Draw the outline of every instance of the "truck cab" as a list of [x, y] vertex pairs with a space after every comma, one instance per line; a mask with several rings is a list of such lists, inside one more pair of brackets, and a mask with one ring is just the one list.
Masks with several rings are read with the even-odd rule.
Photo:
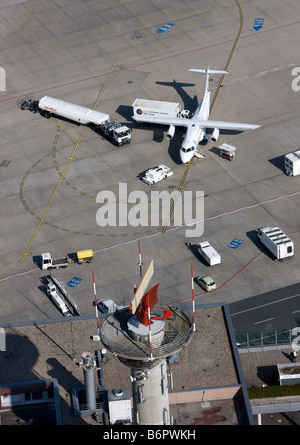
[[43, 253], [42, 256], [42, 269], [45, 270], [50, 270], [53, 268], [66, 268], [69, 263], [69, 261], [67, 257], [57, 258], [53, 259], [50, 253]]
[[126, 143], [130, 142], [131, 137], [131, 133], [129, 128], [125, 126], [121, 126], [121, 127], [114, 129], [114, 138], [118, 146], [119, 145], [123, 145]]
[[52, 258], [50, 253], [43, 253], [42, 256], [42, 269], [47, 269], [51, 267], [52, 267]]

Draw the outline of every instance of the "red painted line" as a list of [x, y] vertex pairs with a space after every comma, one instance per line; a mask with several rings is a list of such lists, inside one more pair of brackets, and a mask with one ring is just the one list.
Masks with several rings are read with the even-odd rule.
[[[116, 70], [111, 73], [105, 73], [74, 81], [54, 86], [40, 90], [35, 91], [28, 93], [24, 93], [20, 95], [0, 100], [0, 103], [12, 100], [17, 99], [26, 95], [42, 93], [48, 91], [59, 88], [79, 83], [109, 75], [136, 68], [150, 64], [191, 53], [200, 51], [229, 43], [235, 42], [235, 39], [230, 39], [225, 41], [209, 45], [195, 49], [157, 59], [139, 64]], [[300, 21], [295, 22], [262, 31], [257, 31], [247, 35], [239, 37], [239, 40], [257, 36], [266, 33], [274, 31], [299, 24], [300, 24]], [[138, 53], [132, 53], [137, 55]]]

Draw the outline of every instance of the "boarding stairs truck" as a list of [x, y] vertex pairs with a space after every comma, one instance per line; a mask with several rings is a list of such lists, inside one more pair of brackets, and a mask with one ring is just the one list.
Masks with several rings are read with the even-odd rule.
[[271, 227], [268, 226], [258, 229], [257, 235], [262, 244], [275, 256], [277, 260], [282, 261], [287, 258], [291, 258], [294, 254], [294, 244], [292, 240], [278, 227]]
[[47, 96], [45, 96], [39, 100], [38, 107], [44, 116], [49, 118], [52, 114], [66, 118], [84, 125], [90, 125], [94, 130], [99, 131], [103, 134], [115, 145], [120, 146], [131, 142], [131, 134], [130, 130], [127, 126], [120, 124], [116, 119], [110, 119], [109, 115], [101, 112], [78, 105]]
[[221, 257], [217, 251], [212, 247], [208, 241], [204, 241], [204, 242], [199, 243], [197, 248], [198, 252], [205, 260], [210, 266], [215, 265], [221, 263]]
[[284, 162], [285, 168], [285, 173], [289, 176], [295, 176], [300, 174], [300, 150], [298, 150], [293, 152], [286, 155], [285, 156]]
[[[51, 253], [47, 252], [42, 254], [42, 269], [45, 270], [50, 270], [56, 268], [65, 268], [71, 263], [76, 262], [67, 256], [66, 256], [58, 258], [52, 258]], [[91, 249], [85, 249], [87, 250], [77, 251], [76, 254], [76, 261], [78, 264], [82, 264], [84, 262], [90, 263], [93, 259], [93, 250]]]
[[80, 314], [77, 305], [68, 292], [65, 287], [65, 283], [59, 278], [52, 277], [51, 275], [46, 276], [47, 282], [47, 293], [50, 297], [59, 310], [63, 313], [64, 316], [79, 316]]
[[137, 98], [132, 105], [133, 109], [133, 119], [142, 115], [145, 116], [157, 117], [159, 118], [163, 117], [174, 118], [179, 117], [183, 117], [190, 118], [190, 110], [181, 110], [181, 107], [180, 103], [167, 102], [163, 101], [158, 101], [145, 99], [141, 99]]

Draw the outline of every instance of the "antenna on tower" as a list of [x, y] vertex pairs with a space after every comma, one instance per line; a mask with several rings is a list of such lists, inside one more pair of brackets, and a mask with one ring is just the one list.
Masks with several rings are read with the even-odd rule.
[[191, 271], [192, 287], [192, 293], [193, 309], [193, 328], [194, 332], [196, 330], [195, 321], [195, 309], [194, 292], [194, 286], [193, 271], [193, 267], [191, 264]]
[[97, 326], [98, 336], [100, 336], [99, 320], [98, 313], [97, 300], [96, 293], [96, 289], [95, 278], [94, 271], [92, 271], [93, 277], [93, 284], [94, 292], [95, 306], [96, 318], [97, 322]]
[[139, 250], [139, 262], [138, 264], [140, 268], [140, 279], [142, 279], [142, 264], [143, 266], [141, 254], [140, 242], [138, 242]]

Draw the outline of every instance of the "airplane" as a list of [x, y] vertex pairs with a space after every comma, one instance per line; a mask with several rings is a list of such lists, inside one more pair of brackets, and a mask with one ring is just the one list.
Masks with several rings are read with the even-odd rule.
[[206, 74], [205, 89], [203, 99], [201, 103], [197, 107], [191, 118], [181, 117], [172, 118], [164, 117], [160, 118], [148, 116], [134, 116], [133, 119], [138, 122], [152, 123], [155, 124], [168, 125], [167, 138], [172, 139], [175, 133], [175, 127], [179, 126], [187, 128], [180, 150], [180, 157], [183, 164], [187, 163], [195, 156], [202, 157], [198, 149], [197, 150], [198, 145], [203, 139], [208, 140], [206, 129], [213, 129], [211, 137], [211, 142], [216, 142], [218, 139], [220, 130], [253, 130], [259, 128], [261, 125], [255, 125], [242, 123], [228, 122], [223, 121], [209, 120], [210, 106], [210, 100], [209, 77], [212, 74], [228, 74], [228, 71], [217, 70], [213, 70], [209, 67], [206, 69], [190, 69], [187, 71]]

